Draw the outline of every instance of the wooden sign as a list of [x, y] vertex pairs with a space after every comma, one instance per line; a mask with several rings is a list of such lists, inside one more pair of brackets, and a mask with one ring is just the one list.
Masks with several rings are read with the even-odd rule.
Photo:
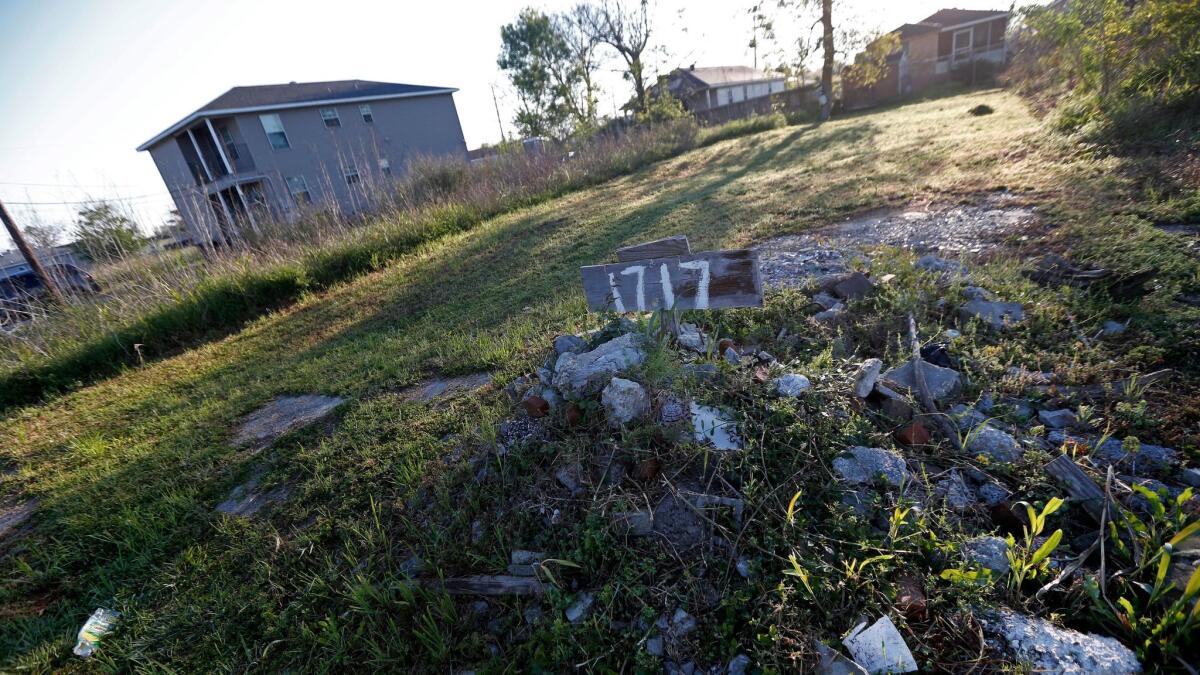
[[[587, 266], [581, 269], [585, 295], [590, 311], [644, 312], [662, 309], [716, 309], [740, 307], [760, 307], [762, 303], [762, 289], [756, 252], [749, 250], [726, 250], [622, 261], [615, 264]], [[665, 240], [630, 248], [637, 250], [663, 250]], [[686, 237], [673, 246], [687, 246]]]
[[618, 262], [622, 262], [671, 257], [691, 254], [690, 245], [686, 236], [679, 235], [645, 243], [617, 249], [616, 253]]

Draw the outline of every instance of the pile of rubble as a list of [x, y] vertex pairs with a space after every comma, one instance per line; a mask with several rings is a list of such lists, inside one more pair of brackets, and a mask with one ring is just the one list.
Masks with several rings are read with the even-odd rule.
[[[994, 581], [1009, 573], [1009, 543], [992, 532], [1020, 533], [1023, 513], [1014, 508], [1024, 498], [994, 468], [1021, 463], [1031, 450], [1055, 453], [1064, 444], [1098, 445], [1087, 461], [1098, 469], [1116, 469], [1115, 496], [1134, 506], [1140, 497], [1128, 486], [1137, 484], [1176, 495], [1200, 481], [1200, 471], [1182, 467], [1179, 454], [1168, 448], [1115, 439], [1096, 444], [1097, 431], [1065, 404], [1079, 391], [1062, 389], [1053, 374], [1014, 368], [1006, 376], [1017, 387], [1039, 388], [1037, 398], [1005, 397], [987, 393], [970, 402], [959, 398], [972, 388], [953, 353], [960, 329], [950, 329], [906, 360], [889, 364], [878, 358], [863, 359], [845, 381], [845, 396], [896, 439], [895, 447], [850, 446], [830, 462], [845, 507], [886, 533], [888, 514], [902, 502], [944, 509], [979, 528], [960, 546], [961, 565], [988, 571]], [[718, 458], [741, 452], [745, 443], [736, 422], [743, 412], [694, 401], [680, 392], [695, 389], [647, 381], [643, 374], [652, 338], [622, 318], [589, 334], [559, 336], [543, 366], [505, 387], [519, 414], [499, 424], [495, 444], [473, 460], [485, 481], [488, 453], [502, 456], [525, 444], [542, 442], [593, 422], [613, 430], [649, 425], [668, 438], [707, 447]], [[700, 549], [725, 551], [737, 575], [748, 580], [754, 573], [753, 559], [736, 550], [738, 540], [716, 523], [723, 520], [741, 528], [746, 507], [733, 482], [681, 471], [666, 476], [660, 459], [634, 460], [614, 454], [553, 467], [554, 482], [572, 500], [594, 500], [626, 491], [639, 499], [611, 500], [607, 504], [646, 504], [643, 508], [613, 508], [605, 513], [612, 527], [624, 535], [681, 553]], [[1132, 652], [1113, 639], [1064, 630], [1038, 618], [1004, 609], [979, 611], [979, 625], [997, 653], [1055, 672], [1136, 672], [1141, 668]], [[711, 338], [694, 325], [682, 324], [675, 333], [671, 355], [685, 377], [716, 385], [729, 370], [749, 372], [775, 397], [806, 397], [812, 386], [809, 377], [759, 349]], [[894, 622], [886, 615], [857, 624], [841, 640], [845, 653], [822, 643], [822, 672], [910, 672], [918, 665]], [[681, 606], [650, 622], [633, 623], [646, 653], [662, 659], [667, 672], [743, 672], [751, 661], [744, 655], [707, 669], [694, 663], [687, 640], [700, 621]], [[436, 580], [439, 587], [451, 593], [541, 596], [548, 578], [545, 553], [513, 550], [507, 574]], [[826, 274], [803, 285], [813, 302], [812, 320], [830, 327], [853, 320], [856, 304], [888, 279], [848, 270]], [[944, 313], [980, 330], [1011, 331], [1026, 321], [1022, 304], [1001, 300], [984, 288], [967, 285], [958, 307], [946, 307]], [[562, 617], [573, 624], [588, 619], [596, 601], [596, 589], [571, 581], [572, 598]], [[917, 267], [947, 282], [966, 283], [970, 272], [959, 264], [927, 254], [916, 262]], [[918, 582], [896, 604], [903, 613], [925, 602]], [[962, 452], [932, 455], [923, 449], [943, 441]], [[1081, 552], [1089, 542], [1071, 542], [1061, 548]], [[525, 612], [530, 623], [542, 616], [540, 606]], [[546, 515], [547, 526], [557, 523], [558, 509]]]

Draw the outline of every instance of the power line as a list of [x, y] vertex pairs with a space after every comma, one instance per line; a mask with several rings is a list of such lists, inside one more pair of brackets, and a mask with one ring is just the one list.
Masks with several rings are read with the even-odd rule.
[[71, 184], [49, 183], [8, 182], [0, 181], [0, 185], [27, 187], [54, 187], [70, 189], [73, 188], [106, 188], [129, 187], [135, 187], [137, 186], [126, 184]]
[[168, 192], [155, 193], [130, 197], [100, 198], [76, 201], [25, 202], [15, 201], [5, 202], [10, 205], [33, 206], [48, 206], [63, 205], [70, 206], [91, 204], [103, 201], [126, 202], [130, 202], [143, 199], [158, 197], [171, 194]]

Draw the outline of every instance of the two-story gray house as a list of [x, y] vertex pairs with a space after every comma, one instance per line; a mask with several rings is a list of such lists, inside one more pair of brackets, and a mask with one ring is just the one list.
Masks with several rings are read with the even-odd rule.
[[266, 222], [286, 222], [314, 206], [332, 207], [352, 214], [373, 203], [376, 187], [387, 187], [414, 157], [449, 156], [466, 160], [467, 149], [452, 95], [457, 89], [359, 80], [235, 87], [137, 147], [139, 151], [149, 151], [195, 243], [221, 245], [232, 242], [245, 227], [256, 228]]

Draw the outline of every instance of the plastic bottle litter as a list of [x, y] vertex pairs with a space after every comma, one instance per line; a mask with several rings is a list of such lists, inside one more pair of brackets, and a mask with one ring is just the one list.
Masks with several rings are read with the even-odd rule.
[[78, 632], [77, 643], [73, 651], [78, 656], [85, 658], [91, 656], [98, 647], [103, 636], [109, 632], [120, 616], [118, 612], [99, 607], [89, 618]]

